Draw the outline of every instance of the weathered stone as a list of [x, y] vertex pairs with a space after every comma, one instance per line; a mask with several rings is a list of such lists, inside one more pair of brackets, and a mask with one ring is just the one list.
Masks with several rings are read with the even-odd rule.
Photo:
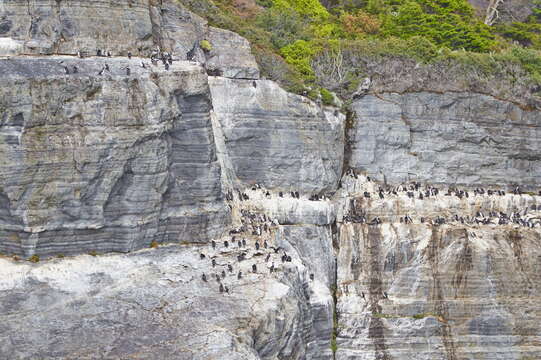
[[[210, 245], [203, 247], [171, 245], [124, 255], [86, 256], [53, 260], [33, 265], [22, 264], [0, 259], [0, 269], [3, 275], [0, 281], [0, 314], [2, 333], [10, 335], [0, 338], [0, 356], [9, 358], [74, 359], [103, 357], [109, 359], [144, 358], [193, 359], [331, 359], [330, 334], [332, 330], [333, 303], [329, 286], [334, 280], [334, 257], [330, 251], [330, 231], [324, 228], [310, 227], [288, 227], [267, 238], [271, 245], [285, 247], [293, 262], [281, 263], [280, 255], [271, 249], [263, 250], [271, 256], [270, 261], [250, 251], [245, 261], [238, 262], [236, 257], [242, 250], [236, 247], [212, 249]], [[228, 288], [229, 293], [219, 293], [219, 285], [214, 276], [223, 270], [227, 273], [220, 283]], [[326, 269], [311, 280], [308, 273]], [[248, 247], [253, 248], [254, 239], [248, 238]], [[257, 264], [258, 271], [252, 274], [251, 265]], [[275, 272], [269, 273], [270, 265], [275, 263]], [[237, 271], [243, 271], [242, 279], [237, 278]], [[211, 266], [211, 258], [216, 259], [216, 267]], [[231, 273], [227, 268], [228, 263], [234, 267]], [[206, 259], [200, 259], [200, 253], [206, 254]], [[204, 273], [207, 278], [206, 282], [201, 279]]]
[[348, 155], [349, 165], [381, 180], [396, 183], [413, 180], [438, 184], [490, 185], [515, 184], [536, 189], [541, 183], [541, 112], [522, 109], [517, 105], [488, 96], [471, 93], [447, 93], [441, 94], [422, 92], [418, 93], [368, 95], [356, 101], [352, 108], [356, 114], [354, 124], [350, 130], [348, 141], [349, 150]]
[[209, 74], [230, 78], [243, 79], [259, 79], [259, 70], [255, 59], [250, 52], [250, 45], [248, 41], [237, 34], [229, 31], [210, 27], [208, 34], [208, 40], [212, 48], [206, 56], [205, 66]]
[[[33, 58], [0, 60], [0, 72], [8, 75], [1, 78], [0, 159], [0, 193], [4, 200], [0, 202], [3, 240], [0, 244], [1, 251], [29, 256], [34, 254], [77, 253], [88, 251], [128, 251], [146, 246], [152, 242], [204, 241], [219, 234], [227, 220], [227, 212], [222, 201], [220, 170], [216, 155], [210, 119], [211, 103], [206, 75], [203, 68], [185, 63], [175, 63], [167, 73], [162, 67], [139, 67], [140, 59], [78, 59], [71, 57]], [[98, 76], [107, 62], [110, 70]], [[126, 76], [128, 65], [132, 73]]]
[[[355, 114], [345, 138], [345, 117], [336, 110], [286, 92], [271, 81], [256, 80], [260, 75], [246, 40], [231, 32], [209, 27], [206, 21], [172, 0], [71, 1], [9, 0], [0, 4], [0, 57], [0, 91], [0, 252], [42, 256], [38, 265], [0, 257], [0, 261], [0, 356], [7, 359], [123, 359], [127, 358], [287, 360], [374, 359], [532, 359], [540, 357], [539, 289], [541, 198], [532, 193], [540, 186], [541, 145], [538, 98], [519, 70], [513, 83], [481, 83], [465, 74], [453, 79], [453, 73], [402, 59], [379, 65], [367, 62], [367, 73], [375, 73], [351, 107]], [[393, 185], [412, 179], [440, 186], [441, 194], [411, 197], [354, 173], [342, 177], [343, 163]], [[445, 188], [458, 184], [506, 189], [515, 184], [530, 192], [522, 195], [445, 195]], [[194, 62], [175, 61], [168, 71], [145, 58], [156, 46], [183, 61], [191, 50]], [[478, 223], [486, 214], [512, 214], [521, 220], [511, 224]], [[51, 254], [94, 252], [133, 251], [127, 254], [48, 259]], [[94, 56], [98, 48], [114, 56], [75, 58], [78, 51]], [[376, 225], [350, 223], [357, 212]], [[150, 250], [136, 250], [162, 242], [178, 243]], [[229, 292], [220, 293], [216, 275]], [[446, 218], [444, 225], [436, 224], [439, 216]], [[132, 51], [134, 59], [119, 58]]]
[[[339, 225], [339, 250], [337, 258], [337, 306], [338, 320], [337, 359], [468, 359], [491, 358], [499, 359], [534, 358], [539, 356], [539, 336], [541, 327], [536, 320], [539, 309], [539, 276], [541, 227], [531, 228], [514, 224], [498, 225], [496, 221], [489, 224], [471, 224], [471, 218], [486, 216], [491, 212], [498, 214], [520, 213], [524, 218], [539, 219], [539, 211], [531, 209], [541, 201], [540, 196], [524, 195], [476, 195], [472, 193], [467, 197], [448, 196], [444, 192], [424, 199], [408, 197], [405, 192], [386, 194], [382, 200], [373, 191], [378, 188], [378, 184], [356, 180], [356, 186], [346, 179], [342, 182], [349, 189], [356, 208], [362, 210], [370, 220], [377, 216], [384, 222], [380, 225], [345, 223]], [[432, 220], [439, 216], [447, 218], [447, 224], [435, 225]], [[406, 215], [412, 217], [413, 223], [404, 223], [400, 218]], [[455, 215], [467, 219], [465, 225], [454, 219]], [[364, 198], [364, 191], [370, 192], [375, 196]]]
[[539, 263], [541, 256], [539, 246], [540, 230], [485, 227], [475, 228], [476, 238], [472, 238], [470, 229], [457, 226], [436, 227], [419, 224], [409, 225], [393, 223], [378, 227], [366, 225], [348, 224], [341, 227], [340, 253], [338, 259], [338, 317], [339, 329], [337, 359], [373, 359], [382, 358], [405, 359], [468, 359], [491, 358], [498, 359], [535, 358], [539, 356], [540, 325], [535, 314], [539, 312]]
[[[177, 0], [122, 0], [105, 2], [98, 0], [75, 0], [70, 2], [50, 0], [8, 0], [0, 9], [0, 36], [22, 43], [21, 47], [6, 49], [0, 45], [0, 56], [9, 55], [16, 51], [19, 54], [49, 54], [76, 55], [79, 51], [84, 55], [96, 55], [99, 49], [104, 56], [109, 51], [114, 56], [127, 56], [128, 52], [138, 56], [149, 56], [155, 48], [170, 52], [178, 59], [185, 60], [187, 53], [195, 47], [198, 55], [195, 59], [203, 63], [208, 62], [210, 72], [219, 71], [222, 76], [249, 78], [259, 78], [259, 71], [248, 42], [237, 34], [207, 26], [206, 20], [186, 10]], [[203, 39], [208, 39], [214, 48], [207, 57], [198, 46]]]
[[219, 154], [223, 159], [223, 167], [231, 170], [227, 175], [235, 187], [243, 188], [256, 183], [263, 185], [269, 189], [307, 193], [320, 193], [336, 191], [341, 174], [343, 159], [343, 145], [345, 116], [333, 108], [319, 106], [306, 98], [288, 93], [271, 81], [253, 81], [233, 80], [217, 77], [209, 78], [215, 117], [215, 128]]

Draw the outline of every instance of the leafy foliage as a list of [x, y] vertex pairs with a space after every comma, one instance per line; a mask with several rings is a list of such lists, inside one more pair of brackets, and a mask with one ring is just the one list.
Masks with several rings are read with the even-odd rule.
[[453, 49], [464, 49], [472, 51], [486, 52], [495, 46], [494, 37], [490, 32], [490, 28], [473, 15], [473, 10], [466, 0], [408, 0], [397, 6], [389, 6], [387, 11], [381, 15], [384, 23], [382, 33], [387, 36], [394, 36], [407, 39], [413, 36], [424, 36], [437, 45], [443, 46]]
[[531, 47], [537, 49], [541, 49], [541, 0], [535, 2], [535, 6], [532, 14], [525, 23], [517, 22], [513, 22], [510, 24], [501, 24], [496, 27], [496, 31], [504, 37], [517, 42], [521, 45], [527, 47]]
[[328, 105], [334, 105], [334, 103], [335, 103], [333, 94], [328, 90], [324, 88], [321, 88], [320, 91], [321, 97], [323, 104]]
[[200, 42], [200, 46], [204, 51], [208, 52], [212, 51], [212, 46], [208, 40], [201, 40]]
[[[488, 27], [477, 15], [467, 0], [327, 0], [323, 3], [334, 5], [327, 10], [319, 0], [257, 0], [258, 7], [254, 14], [247, 15], [237, 8], [234, 0], [178, 0], [200, 15], [206, 17], [211, 25], [235, 31], [249, 40], [263, 75], [279, 82], [290, 91], [302, 93], [325, 102], [331, 101], [332, 95], [327, 89], [339, 92], [339, 86], [343, 90], [352, 91], [358, 83], [359, 76], [363, 76], [362, 58], [394, 58], [411, 59], [425, 64], [449, 62], [485, 73], [507, 66], [517, 66], [527, 71], [535, 81], [541, 82], [541, 66], [539, 54], [535, 49], [541, 49], [541, 7], [534, 10], [527, 22]], [[330, 85], [327, 79], [334, 79]]]
[[326, 8], [317, 0], [274, 0], [272, 6], [273, 8], [277, 8], [286, 11], [293, 11], [304, 17], [309, 19], [313, 21], [324, 21], [328, 19], [330, 15]]
[[310, 42], [303, 40], [298, 40], [293, 43], [282, 48], [280, 51], [287, 63], [292, 65], [303, 75], [310, 79], [314, 79], [315, 75], [311, 65], [311, 61], [314, 55], [318, 52], [318, 48], [314, 42]]
[[357, 12], [351, 13], [342, 12], [340, 19], [346, 35], [350, 35], [349, 38], [354, 38], [362, 36], [367, 34], [371, 35], [378, 34], [380, 30], [382, 24], [381, 20], [377, 17], [363, 10], [358, 10]]
[[273, 46], [278, 49], [286, 46], [298, 40], [307, 40], [310, 38], [310, 34], [306, 31], [307, 24], [297, 12], [293, 11], [288, 11], [277, 8], [272, 8], [263, 12], [257, 17], [256, 24], [270, 33], [270, 39]]

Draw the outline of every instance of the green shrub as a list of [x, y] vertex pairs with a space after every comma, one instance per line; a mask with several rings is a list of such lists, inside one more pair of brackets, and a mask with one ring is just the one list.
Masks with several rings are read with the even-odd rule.
[[528, 47], [532, 47], [537, 49], [541, 49], [541, 24], [535, 23], [526, 23], [514, 22], [510, 24], [501, 24], [496, 27], [496, 31], [505, 38], [510, 39], [517, 42], [523, 46]]
[[212, 51], [212, 47], [211, 43], [207, 40], [205, 39], [200, 41], [200, 45], [201, 49], [202, 49], [206, 52], [208, 52]]
[[436, 44], [454, 49], [485, 52], [493, 48], [496, 44], [490, 28], [473, 15], [473, 10], [466, 0], [409, 0], [396, 7], [392, 7], [393, 11], [382, 14], [383, 24], [381, 33], [385, 36], [394, 36], [406, 39], [416, 36], [422, 36], [429, 39]]
[[323, 104], [328, 105], [334, 105], [334, 103], [335, 103], [333, 94], [328, 90], [324, 88], [321, 88], [320, 91], [321, 96]]
[[317, 0], [273, 0], [273, 7], [286, 11], [295, 11], [300, 15], [313, 21], [324, 21], [328, 19], [330, 15], [326, 8]]
[[270, 38], [273, 45], [277, 50], [288, 45], [299, 39], [307, 40], [309, 37], [307, 24], [296, 11], [284, 11], [283, 9], [275, 8], [269, 8], [256, 17], [256, 24], [270, 33]]
[[[229, 0], [178, 0], [191, 10], [207, 19], [211, 25], [233, 31], [249, 39], [263, 77], [277, 81], [287, 90], [297, 93], [304, 93], [308, 87], [329, 89], [343, 96], [345, 91], [352, 93], [357, 85], [359, 76], [366, 76], [367, 69], [362, 65], [379, 58], [384, 61], [390, 58], [399, 57], [425, 63], [445, 63], [476, 74], [492, 74], [513, 76], [511, 68], [518, 65], [529, 73], [534, 82], [540, 82], [541, 74], [537, 52], [517, 50], [522, 47], [509, 45], [510, 40], [539, 50], [539, 22], [541, 18], [541, 7], [536, 7], [527, 23], [515, 23], [493, 27], [483, 24], [467, 0], [344, 0], [331, 2], [341, 4], [329, 11], [317, 0], [256, 0], [261, 7], [254, 13], [244, 13]], [[323, 99], [324, 95], [318, 91], [311, 96]], [[339, 58], [343, 53], [347, 53], [348, 61]], [[329, 55], [326, 64], [321, 54]], [[201, 48], [212, 49], [206, 46], [201, 42]]]
[[519, 47], [515, 47], [510, 50], [510, 54], [513, 60], [518, 61], [522, 66], [525, 69], [530, 73], [534, 81], [541, 85], [541, 52], [536, 50], [523, 48]]
[[38, 255], [34, 255], [32, 256], [27, 260], [33, 263], [38, 263], [40, 261], [40, 257]]
[[320, 49], [319, 47], [312, 42], [310, 42], [303, 40], [298, 40], [293, 43], [287, 46], [282, 48], [280, 51], [286, 62], [290, 64], [296, 68], [302, 75], [311, 80], [315, 79], [315, 75], [311, 65], [311, 61], [313, 57]]

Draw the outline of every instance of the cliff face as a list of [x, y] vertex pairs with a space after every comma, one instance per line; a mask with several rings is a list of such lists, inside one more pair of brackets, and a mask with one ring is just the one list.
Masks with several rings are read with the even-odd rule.
[[[104, 55], [109, 52], [114, 56], [126, 56], [131, 53], [135, 56], [150, 56], [151, 52], [157, 48], [174, 54], [182, 60], [186, 60], [186, 54], [193, 49], [193, 58], [206, 65], [208, 71], [229, 77], [258, 78], [259, 72], [254, 58], [251, 54], [249, 43], [243, 38], [234, 33], [209, 26], [204, 19], [186, 10], [177, 0], [125, 0], [111, 1], [91, 0], [69, 1], [43, 0], [9, 0], [1, 5], [0, 37], [10, 38], [11, 51], [18, 54], [54, 54], [75, 55], [79, 52], [83, 55], [95, 56], [99, 49]], [[201, 41], [207, 39], [213, 46], [205, 52], [198, 46]]]
[[[530, 105], [537, 100], [483, 94], [479, 91], [445, 91], [432, 78], [411, 87], [377, 77], [370, 92], [352, 102], [349, 119], [339, 111], [285, 91], [272, 81], [262, 80], [246, 40], [233, 33], [213, 28], [173, 1], [11, 1], [0, 10], [0, 111], [0, 251], [6, 255], [42, 256], [38, 264], [0, 257], [0, 329], [0, 358], [276, 359], [531, 359], [540, 357], [539, 281], [541, 228], [541, 197], [536, 194], [541, 182], [540, 112]], [[173, 53], [171, 68], [151, 64], [147, 56], [157, 47]], [[97, 49], [112, 51], [112, 57], [94, 56]], [[206, 38], [213, 49], [202, 50], [197, 44]], [[69, 259], [46, 259], [53, 255], [72, 255]], [[190, 50], [196, 62], [184, 61]], [[526, 193], [511, 193], [517, 185]]]
[[271, 81], [246, 81], [221, 78], [210, 78], [210, 84], [216, 121], [217, 137], [223, 140], [223, 148], [219, 149], [220, 155], [224, 160], [223, 168], [231, 171], [232, 185], [237, 188], [243, 188], [257, 183], [273, 190], [292, 191], [300, 191], [304, 193], [321, 193], [335, 191], [342, 172], [345, 116], [333, 108], [322, 108], [306, 98], [288, 93]]
[[417, 92], [403, 94], [391, 93], [366, 96], [354, 102], [352, 109], [355, 113], [355, 122], [349, 134], [350, 166], [356, 168], [380, 179], [395, 183], [410, 181], [418, 181], [436, 184], [451, 184], [475, 186], [479, 184], [495, 186], [503, 184], [516, 184], [522, 187], [538, 189], [541, 177], [541, 125], [538, 111], [531, 111], [511, 102], [476, 93], [438, 93]]
[[[540, 213], [537, 209], [539, 197], [527, 195], [488, 196], [471, 194], [461, 197], [439, 193], [420, 200], [419, 195], [426, 191], [409, 191], [415, 194], [413, 199], [404, 192], [368, 199], [362, 194], [374, 188], [373, 184], [364, 180], [346, 179], [350, 189], [357, 189], [357, 194], [348, 199], [355, 204], [350, 209], [350, 213], [362, 212], [370, 219], [379, 216], [383, 223], [378, 226], [345, 222], [340, 228], [338, 263], [337, 306], [339, 327], [337, 359], [482, 359], [487, 358], [514, 359], [538, 357], [539, 323], [535, 314], [539, 312], [538, 296], [539, 292], [539, 229], [499, 223], [494, 215], [504, 213], [525, 212], [524, 218], [539, 220]], [[491, 221], [484, 224], [475, 221], [492, 215]], [[440, 217], [446, 218], [445, 223], [439, 224], [434, 220]], [[404, 220], [407, 215], [412, 222]]]
[[[128, 251], [148, 246], [151, 241], [206, 241], [217, 233], [227, 222], [228, 211], [222, 201], [220, 176], [210, 118], [211, 101], [206, 75], [202, 69], [193, 65], [173, 66], [169, 72], [141, 68], [138, 60], [97, 58], [81, 60], [65, 57], [32, 58], [1, 59], [0, 68], [7, 77], [2, 78], [2, 128], [0, 186], [3, 202], [1, 251], [19, 253], [25, 256], [78, 253], [92, 251]], [[98, 75], [107, 62], [110, 70]], [[134, 68], [130, 76], [126, 75], [126, 67]], [[72, 73], [65, 74], [64, 66]]]

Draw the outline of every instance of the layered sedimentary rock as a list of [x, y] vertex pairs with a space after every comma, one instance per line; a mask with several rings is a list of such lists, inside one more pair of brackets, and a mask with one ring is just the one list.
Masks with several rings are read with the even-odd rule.
[[439, 184], [489, 185], [514, 184], [526, 187], [537, 188], [541, 183], [541, 119], [539, 111], [530, 110], [513, 103], [485, 95], [472, 93], [438, 93], [421, 92], [416, 93], [368, 95], [354, 102], [352, 109], [355, 113], [354, 123], [349, 131], [347, 156], [349, 160], [349, 165], [381, 180], [396, 183], [413, 180]]
[[[271, 81], [257, 80], [259, 72], [245, 38], [213, 27], [174, 1], [83, 1], [9, 0], [0, 5], [0, 57], [0, 88], [0, 253], [40, 256], [40, 263], [18, 262], [3, 256], [0, 263], [0, 349], [0, 358], [217, 359], [386, 359], [532, 359], [540, 357], [541, 198], [536, 193], [541, 182], [540, 117], [533, 91], [524, 97], [516, 84], [490, 96], [480, 94], [484, 87], [463, 91], [463, 82], [440, 84], [439, 74], [422, 67], [408, 73], [398, 60], [372, 81], [370, 92], [352, 102], [350, 122], [336, 109], [287, 92]], [[173, 54], [175, 60], [169, 70], [151, 64], [146, 55], [158, 47]], [[415, 191], [417, 184], [395, 185], [411, 180], [439, 186], [439, 194]], [[95, 57], [96, 50], [111, 51], [113, 57]], [[464, 184], [466, 193], [446, 190]], [[510, 194], [517, 185], [528, 193]], [[127, 254], [98, 255], [110, 251], [132, 252]], [[63, 258], [61, 254], [96, 254]], [[177, 243], [155, 249], [160, 242]], [[183, 62], [189, 52], [195, 62]]]
[[[67, 254], [94, 251], [128, 251], [147, 246], [152, 242], [204, 241], [221, 233], [223, 225], [228, 223], [228, 211], [222, 201], [221, 181], [210, 118], [211, 101], [205, 72], [203, 68], [185, 63], [175, 63], [168, 72], [158, 68], [139, 68], [139, 59], [78, 59], [70, 57], [0, 59], [0, 70], [3, 74], [0, 101], [2, 116], [0, 120], [0, 189], [1, 251], [25, 255], [62, 253]], [[126, 67], [133, 69], [128, 76]]]
[[[14, 53], [29, 54], [96, 55], [99, 49], [104, 55], [110, 52], [114, 56], [126, 56], [130, 53], [139, 56], [148, 56], [158, 47], [163, 51], [171, 52], [175, 58], [186, 60], [188, 52], [193, 51], [193, 59], [204, 64], [208, 62], [208, 70], [219, 75], [244, 78], [259, 78], [259, 71], [248, 42], [237, 34], [224, 30], [210, 27], [204, 19], [186, 10], [177, 0], [121, 0], [115, 1], [93, 0], [67, 1], [43, 0], [7, 0], [0, 8], [0, 38], [10, 39], [17, 46], [11, 45], [7, 48], [0, 45], [1, 55]], [[203, 39], [209, 41], [211, 49], [204, 51], [198, 46]]]
[[245, 81], [214, 77], [209, 79], [213, 101], [216, 135], [220, 154], [224, 161], [223, 167], [231, 170], [226, 174], [235, 187], [241, 188], [258, 183], [270, 189], [286, 191], [299, 191], [303, 193], [321, 193], [332, 192], [336, 189], [342, 172], [345, 117], [334, 108], [318, 106], [306, 98], [288, 93], [271, 81]]
[[[507, 194], [503, 195], [472, 194], [460, 197], [441, 193], [420, 199], [418, 191], [409, 191], [416, 195], [412, 198], [402, 191], [396, 194], [384, 194], [382, 200], [377, 194], [378, 185], [355, 180], [358, 191], [350, 191], [347, 213], [359, 211], [370, 221], [377, 217], [383, 222], [379, 225], [345, 222], [339, 225], [339, 251], [337, 259], [337, 309], [338, 317], [337, 359], [514, 359], [539, 357], [540, 328], [538, 319], [540, 308], [539, 269], [541, 258], [540, 196]], [[500, 224], [497, 218], [514, 212], [536, 227], [518, 223]], [[445, 223], [437, 224], [437, 218], [446, 218]], [[364, 195], [365, 191], [373, 195], [369, 199]], [[349, 180], [349, 189], [354, 188]]]
[[[269, 227], [259, 236], [250, 232], [263, 223], [252, 218], [263, 215], [246, 203], [232, 202], [233, 207], [250, 213], [242, 218], [246, 230], [235, 235], [246, 242], [239, 245], [228, 236], [216, 240], [216, 246], [172, 245], [124, 255], [86, 256], [53, 260], [35, 265], [16, 264], [0, 258], [0, 268], [4, 275], [0, 281], [0, 317], [4, 336], [0, 341], [0, 355], [12, 358], [53, 358], [74, 359], [104, 357], [110, 359], [141, 358], [196, 359], [330, 359], [332, 355], [330, 341], [333, 328], [333, 298], [330, 290], [335, 281], [331, 227], [299, 226], [279, 226], [266, 222]], [[289, 259], [285, 262], [281, 258], [287, 252]], [[259, 251], [254, 248], [256, 241], [260, 246]]]
[[471, 229], [452, 226], [407, 225], [392, 223], [380, 227], [352, 224], [344, 225], [341, 230], [339, 265], [338, 318], [339, 333], [337, 359], [484, 359], [504, 359], [537, 358], [539, 354], [540, 329], [538, 318], [539, 310], [539, 270], [541, 255], [539, 248], [539, 231], [508, 228], [503, 230], [486, 227], [475, 228], [475, 239], [471, 235]]

